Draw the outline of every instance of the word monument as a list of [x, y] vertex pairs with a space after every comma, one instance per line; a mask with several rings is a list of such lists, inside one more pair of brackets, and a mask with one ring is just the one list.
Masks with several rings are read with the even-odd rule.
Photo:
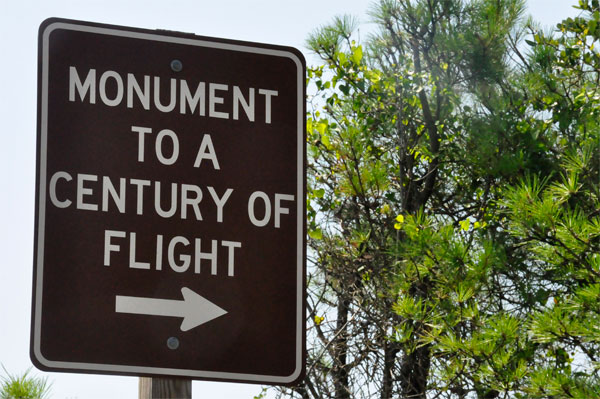
[[32, 361], [40, 370], [154, 376], [290, 385], [303, 378], [305, 355], [305, 110], [305, 62], [299, 50], [286, 47], [203, 37], [184, 33], [130, 28], [53, 18], [42, 22], [39, 33], [37, 179], [31, 351]]

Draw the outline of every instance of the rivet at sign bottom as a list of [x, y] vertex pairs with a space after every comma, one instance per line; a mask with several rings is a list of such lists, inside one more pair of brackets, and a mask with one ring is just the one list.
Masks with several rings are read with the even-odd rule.
[[167, 344], [168, 348], [173, 350], [178, 349], [179, 345], [179, 340], [175, 337], [170, 337], [169, 339], [168, 337]]

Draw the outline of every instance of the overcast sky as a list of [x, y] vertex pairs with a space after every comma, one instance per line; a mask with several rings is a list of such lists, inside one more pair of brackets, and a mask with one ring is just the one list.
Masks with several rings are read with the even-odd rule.
[[[32, 367], [29, 357], [29, 346], [33, 245], [36, 148], [37, 33], [40, 22], [50, 17], [58, 17], [151, 29], [163, 29], [195, 33], [201, 35], [276, 44], [296, 47], [304, 53], [310, 65], [315, 60], [304, 47], [305, 38], [315, 28], [330, 21], [334, 15], [347, 13], [357, 16], [361, 22], [368, 22], [366, 11], [370, 3], [366, 1], [348, 0], [308, 0], [298, 1], [276, 0], [168, 0], [110, 0], [14, 1], [4, 0], [0, 11], [0, 52], [3, 60], [0, 65], [0, 185], [2, 189], [0, 197], [0, 255], [0, 362], [10, 373], [20, 373]], [[66, 399], [137, 398], [138, 378], [71, 374], [65, 373], [46, 373], [33, 369], [32, 374], [48, 376], [53, 385], [51, 398]], [[193, 382], [193, 398], [251, 398], [260, 392], [260, 386], [250, 385], [203, 382]], [[545, 26], [554, 25], [563, 18], [578, 13], [571, 6], [576, 0], [529, 0], [529, 12]]]

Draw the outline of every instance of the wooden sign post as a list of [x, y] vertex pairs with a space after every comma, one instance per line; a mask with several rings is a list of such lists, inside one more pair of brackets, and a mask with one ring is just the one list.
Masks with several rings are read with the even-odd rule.
[[183, 378], [174, 379], [172, 378], [156, 378], [140, 377], [139, 382], [139, 399], [191, 399], [191, 380]]

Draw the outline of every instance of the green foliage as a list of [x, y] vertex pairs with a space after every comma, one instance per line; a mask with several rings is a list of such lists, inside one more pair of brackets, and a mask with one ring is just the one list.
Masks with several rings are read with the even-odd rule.
[[48, 397], [50, 389], [50, 384], [48, 383], [46, 378], [35, 377], [29, 376], [29, 370], [19, 376], [9, 374], [4, 368], [5, 375], [0, 378], [0, 399], [43, 399]]
[[263, 388], [259, 394], [253, 397], [255, 398], [252, 399], [265, 399], [267, 394], [267, 389], [265, 388]]
[[509, 190], [505, 199], [509, 215], [511, 233], [522, 241], [523, 249], [531, 252], [531, 267], [546, 285], [540, 306], [533, 312], [527, 322], [527, 333], [537, 346], [541, 361], [533, 367], [526, 392], [533, 397], [546, 397], [550, 396], [582, 398], [596, 397], [600, 391], [600, 382], [598, 356], [600, 352], [600, 271], [597, 255], [600, 251], [600, 213], [598, 169], [598, 157], [591, 157], [592, 153], [598, 154], [598, 143], [600, 136], [596, 136], [595, 145], [564, 153], [560, 177], [549, 183], [533, 179]]
[[544, 34], [524, 18], [525, 2], [518, 0], [381, 0], [370, 11], [380, 30], [361, 44], [353, 37], [354, 20], [344, 16], [317, 30], [307, 42], [324, 63], [309, 69], [310, 105], [307, 126], [309, 161], [308, 208], [311, 263], [308, 285], [309, 330], [308, 373], [302, 386], [282, 393], [305, 398], [446, 398], [451, 399], [532, 398], [600, 398], [600, 68], [600, 8], [596, 0], [579, 0], [580, 16], [560, 22], [554, 32]]

